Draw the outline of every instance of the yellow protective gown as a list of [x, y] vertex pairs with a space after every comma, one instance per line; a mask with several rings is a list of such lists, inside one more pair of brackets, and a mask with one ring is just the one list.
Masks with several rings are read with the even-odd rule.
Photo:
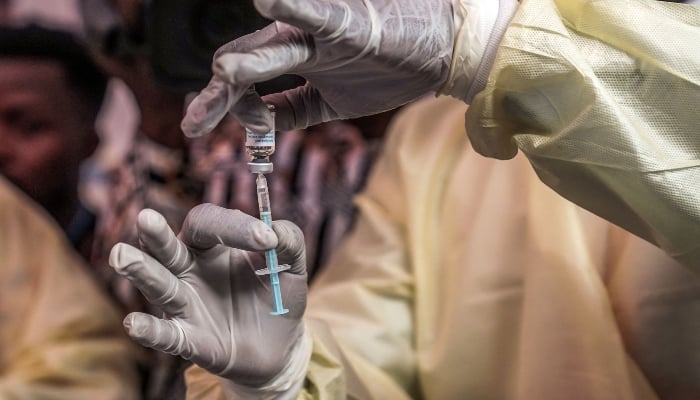
[[30, 206], [31, 200], [19, 193], [0, 177], [0, 399], [7, 400], [96, 400], [107, 399], [122, 400], [137, 399], [139, 394], [139, 380], [136, 367], [137, 350], [124, 333], [119, 316], [114, 308], [99, 291], [86, 272], [78, 255], [72, 251], [63, 234], [42, 215]]
[[[440, 98], [409, 106], [396, 120], [364, 193], [356, 199], [361, 212], [355, 228], [310, 291], [306, 319], [315, 343], [302, 398], [537, 400], [566, 399], [597, 400], [700, 399], [700, 279], [656, 247], [569, 202], [541, 183], [522, 154], [506, 162], [482, 157], [471, 148], [463, 129], [466, 105], [454, 99]], [[215, 377], [194, 367], [187, 374], [189, 399], [225, 399]]]
[[474, 98], [467, 116], [467, 132], [476, 151], [491, 157], [510, 158], [520, 149], [526, 154], [544, 182], [572, 201], [660, 246], [680, 261], [700, 272], [700, 119], [700, 7], [652, 0], [523, 0], [501, 41], [486, 89]]

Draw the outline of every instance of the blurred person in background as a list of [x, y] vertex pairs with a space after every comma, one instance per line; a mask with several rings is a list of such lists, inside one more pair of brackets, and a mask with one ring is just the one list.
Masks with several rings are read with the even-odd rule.
[[[90, 260], [96, 214], [80, 200], [79, 191], [80, 164], [91, 155], [99, 141], [94, 126], [106, 90], [107, 78], [92, 61], [76, 38], [68, 32], [33, 24], [12, 24], [6, 21], [0, 30], [0, 173], [3, 177], [3, 200], [8, 203], [3, 221], [8, 224], [2, 265], [7, 269], [2, 272], [8, 295], [3, 302], [5, 339], [16, 338], [17, 344], [7, 345], [14, 350], [4, 349], [3, 371], [8, 371], [1, 385], [15, 395], [41, 399], [55, 390], [58, 396], [64, 389], [66, 398], [136, 398], [140, 389], [135, 350], [124, 343], [118, 324], [121, 315], [110, 298], [94, 283], [99, 271], [83, 261]], [[22, 200], [36, 202], [63, 232], [66, 239], [53, 239], [55, 227], [43, 222], [33, 229], [35, 217], [22, 217], [37, 211], [25, 211], [13, 203]], [[105, 377], [90, 382], [89, 370], [108, 368]], [[7, 180], [33, 200], [11, 194]], [[83, 262], [63, 248], [65, 241], [81, 254]], [[24, 231], [13, 226], [24, 220], [33, 225]], [[74, 341], [63, 356], [60, 349], [66, 339]], [[28, 316], [33, 322], [20, 329], [22, 319]], [[27, 237], [34, 229], [39, 233], [35, 238]], [[56, 383], [66, 378], [65, 389]], [[51, 365], [55, 356], [60, 365]], [[17, 383], [26, 381], [26, 389]], [[11, 236], [18, 229], [20, 237]], [[21, 215], [12, 215], [13, 209]]]
[[45, 209], [65, 231], [71, 243], [88, 259], [95, 216], [80, 200], [78, 190], [81, 163], [92, 154], [98, 142], [94, 124], [105, 93], [107, 80], [104, 74], [98, 69], [75, 39], [69, 33], [43, 28], [35, 24], [22, 27], [0, 26], [0, 142], [0, 173], [24, 191]]

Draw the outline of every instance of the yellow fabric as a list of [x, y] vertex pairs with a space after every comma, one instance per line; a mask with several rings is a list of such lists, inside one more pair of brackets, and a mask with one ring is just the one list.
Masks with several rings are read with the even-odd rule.
[[700, 272], [700, 94], [700, 7], [650, 0], [523, 0], [499, 47], [486, 89], [475, 98], [467, 116], [467, 131], [476, 150], [489, 157], [510, 158], [520, 149], [526, 154], [544, 182], [572, 201], [660, 246], [680, 261]]
[[104, 399], [125, 400], [138, 398], [139, 381], [136, 369], [136, 348], [125, 335], [117, 312], [100, 293], [83, 268], [79, 259], [56, 227], [47, 222], [47, 218], [29, 206], [30, 200], [15, 191], [5, 180], [0, 177], [0, 398], [4, 400], [24, 399], [51, 400], [95, 400]]
[[[312, 287], [307, 310], [308, 322], [314, 337], [314, 351], [302, 398], [333, 399], [532, 399], [639, 400], [669, 398], [700, 398], [700, 352], [695, 351], [700, 333], [700, 282], [695, 276], [656, 247], [570, 203], [541, 183], [523, 155], [504, 162], [482, 157], [470, 147], [463, 129], [466, 106], [455, 99], [438, 98], [408, 107], [396, 120], [364, 193], [357, 200], [361, 213], [353, 232]], [[196, 368], [189, 372], [201, 379], [187, 382], [192, 392], [217, 385], [217, 379]]]

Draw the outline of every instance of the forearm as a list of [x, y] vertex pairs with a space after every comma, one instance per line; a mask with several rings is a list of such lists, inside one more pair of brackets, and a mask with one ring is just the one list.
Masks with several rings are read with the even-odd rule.
[[483, 2], [471, 0], [453, 0], [455, 35], [451, 66], [447, 81], [443, 84], [438, 93], [458, 98], [469, 104], [475, 95], [484, 89], [496, 55], [496, 51], [510, 22], [518, 7], [518, 0], [500, 0], [496, 2]]
[[474, 100], [467, 114], [467, 132], [475, 149], [488, 157], [511, 158], [520, 149], [526, 154], [544, 182], [566, 198], [656, 244], [687, 265], [697, 267], [700, 253], [696, 238], [700, 235], [700, 196], [694, 183], [700, 179], [700, 142], [696, 133], [700, 120], [700, 95], [698, 70], [688, 66], [700, 64], [700, 11], [697, 7], [659, 2], [608, 2], [529, 0], [521, 5], [499, 48], [487, 87]]

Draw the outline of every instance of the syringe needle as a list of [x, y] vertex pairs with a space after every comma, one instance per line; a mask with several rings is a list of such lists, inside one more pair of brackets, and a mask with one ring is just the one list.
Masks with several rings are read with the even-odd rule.
[[[265, 252], [265, 256], [267, 268], [270, 278], [273, 293], [274, 309], [271, 313], [273, 315], [279, 315], [287, 313], [289, 311], [283, 307], [278, 273], [280, 269], [278, 266], [277, 254], [275, 248]], [[272, 227], [272, 221], [270, 207], [269, 193], [266, 179], [262, 173], [258, 173], [256, 180], [257, 193], [260, 215], [260, 219], [269, 226]]]

